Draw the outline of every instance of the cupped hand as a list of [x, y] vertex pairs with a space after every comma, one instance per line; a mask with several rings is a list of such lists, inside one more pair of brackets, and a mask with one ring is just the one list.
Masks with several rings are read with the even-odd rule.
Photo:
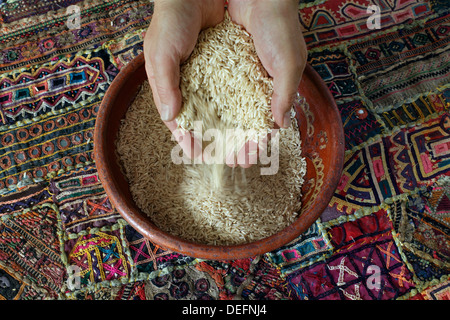
[[[291, 125], [290, 110], [300, 82], [307, 61], [307, 50], [300, 26], [298, 15], [298, 0], [229, 0], [228, 11], [232, 20], [236, 23], [241, 25], [252, 35], [257, 54], [262, 64], [273, 79], [273, 93], [271, 103], [271, 108], [276, 124], [283, 129]], [[256, 143], [250, 142], [242, 148], [235, 159], [234, 163], [228, 159], [227, 163], [232, 166], [239, 165], [245, 168], [249, 167], [256, 162], [258, 155], [256, 151], [258, 147]]]
[[180, 66], [190, 55], [194, 49], [200, 30], [216, 25], [224, 19], [224, 0], [155, 0], [154, 11], [151, 22], [144, 39], [144, 54], [146, 71], [152, 91], [155, 104], [162, 119], [174, 135], [187, 156], [192, 159], [201, 155], [201, 148], [193, 148], [196, 142], [190, 133], [181, 134], [177, 128], [176, 117], [180, 111], [182, 100], [180, 88]]

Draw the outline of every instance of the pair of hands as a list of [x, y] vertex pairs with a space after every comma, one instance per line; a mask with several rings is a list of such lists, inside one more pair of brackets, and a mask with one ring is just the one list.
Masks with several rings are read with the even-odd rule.
[[[175, 119], [179, 112], [182, 104], [182, 98], [180, 88], [180, 64], [187, 60], [195, 47], [199, 33], [203, 29], [214, 26], [224, 20], [224, 0], [155, 0], [155, 7], [153, 17], [144, 39], [145, 66], [155, 103], [162, 119], [175, 136], [185, 154], [192, 159], [201, 156], [201, 148], [193, 148], [196, 142], [190, 132], [181, 136]], [[241, 25], [252, 35], [257, 53], [264, 67], [272, 78], [274, 87], [271, 108], [276, 124], [285, 128], [290, 126], [290, 109], [302, 76], [307, 57], [306, 45], [301, 32], [298, 16], [298, 0], [228, 0], [228, 11], [232, 20]], [[247, 167], [256, 160], [251, 158], [257, 156], [257, 143], [251, 143], [243, 148], [229, 165]]]

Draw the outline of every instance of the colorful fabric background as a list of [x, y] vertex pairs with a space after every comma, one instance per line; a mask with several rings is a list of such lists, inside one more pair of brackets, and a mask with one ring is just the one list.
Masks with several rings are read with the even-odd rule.
[[[450, 114], [450, 9], [448, 0], [348, 0], [304, 1], [299, 6], [299, 17], [309, 50], [308, 61], [325, 81], [340, 110], [345, 132], [345, 163], [340, 182], [328, 207], [317, 222], [292, 243], [263, 255], [235, 261], [205, 261], [166, 250], [147, 240], [124, 221], [111, 204], [99, 180], [93, 158], [93, 130], [102, 97], [121, 68], [142, 51], [142, 40], [152, 16], [153, 4], [146, 0], [83, 1], [79, 0], [9, 0], [0, 3], [0, 299], [293, 299], [437, 299], [450, 299]], [[367, 28], [369, 5], [379, 5], [381, 17], [381, 29]], [[75, 13], [66, 8], [76, 4], [80, 14], [79, 28], [67, 28]]]

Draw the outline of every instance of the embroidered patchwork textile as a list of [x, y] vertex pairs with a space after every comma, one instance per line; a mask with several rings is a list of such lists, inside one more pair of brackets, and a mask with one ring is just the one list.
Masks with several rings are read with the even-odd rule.
[[[259, 256], [229, 261], [202, 260], [168, 250], [145, 238], [125, 221], [111, 203], [99, 178], [93, 158], [95, 120], [106, 91], [121, 69], [143, 50], [143, 39], [153, 14], [153, 2], [145, 0], [86, 1], [82, 0], [0, 0], [0, 300], [64, 299], [79, 300], [224, 300], [233, 299], [256, 300], [388, 300], [393, 299], [450, 300], [450, 59], [450, 5], [446, 0], [303, 0], [299, 2], [298, 15], [308, 49], [308, 62], [320, 76], [335, 100], [340, 113], [345, 135], [345, 160], [339, 183], [328, 206], [317, 221], [302, 235], [282, 247]], [[72, 27], [67, 23], [74, 13], [79, 12], [79, 25]], [[373, 25], [374, 9], [379, 11], [379, 27]]]

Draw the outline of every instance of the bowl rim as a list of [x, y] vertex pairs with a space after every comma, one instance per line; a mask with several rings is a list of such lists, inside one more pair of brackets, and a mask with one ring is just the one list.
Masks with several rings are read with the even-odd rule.
[[[329, 202], [321, 201], [316, 197], [313, 202], [293, 223], [271, 236], [252, 242], [234, 245], [209, 245], [188, 241], [159, 229], [150, 220], [147, 215], [139, 210], [131, 199], [129, 199], [121, 194], [117, 185], [117, 180], [112, 173], [110, 161], [105, 151], [108, 147], [105, 136], [108, 129], [108, 121], [112, 108], [108, 108], [108, 104], [113, 104], [130, 77], [145, 64], [144, 55], [140, 54], [123, 67], [112, 82], [101, 102], [96, 121], [94, 135], [94, 156], [99, 178], [112, 204], [125, 220], [144, 237], [163, 248], [189, 256], [202, 259], [217, 260], [226, 260], [246, 258], [266, 253], [281, 247], [289, 243], [306, 231], [320, 216], [327, 207]], [[335, 113], [336, 119], [336, 135], [337, 153], [334, 158], [334, 167], [340, 173], [334, 175], [332, 181], [322, 187], [323, 198], [331, 200], [333, 194], [339, 182], [344, 162], [344, 133], [339, 111], [333, 97], [324, 82], [313, 68], [308, 63], [305, 68], [304, 73], [324, 96], [322, 97]]]

